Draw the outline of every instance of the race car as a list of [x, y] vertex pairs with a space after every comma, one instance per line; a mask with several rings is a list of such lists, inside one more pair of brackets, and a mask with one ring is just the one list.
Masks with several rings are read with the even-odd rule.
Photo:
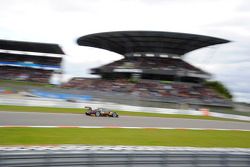
[[113, 112], [107, 109], [103, 108], [98, 108], [93, 110], [91, 107], [86, 106], [86, 107], [84, 108], [88, 110], [84, 113], [89, 116], [104, 117], [116, 117], [116, 118], [120, 116], [115, 112]]

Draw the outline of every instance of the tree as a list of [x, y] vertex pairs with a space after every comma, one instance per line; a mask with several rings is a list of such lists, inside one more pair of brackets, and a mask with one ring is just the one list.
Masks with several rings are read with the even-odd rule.
[[217, 81], [206, 81], [206, 82], [205, 84], [209, 87], [213, 89], [217, 92], [225, 97], [225, 98], [232, 99], [233, 97], [231, 93], [221, 82]]

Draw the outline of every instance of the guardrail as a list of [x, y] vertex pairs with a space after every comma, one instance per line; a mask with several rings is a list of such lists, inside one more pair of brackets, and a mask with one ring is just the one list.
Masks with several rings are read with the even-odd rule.
[[0, 96], [0, 104], [5, 105], [11, 105], [32, 106], [53, 107], [75, 108], [82, 108], [85, 106], [90, 106], [94, 108], [101, 107], [108, 108], [114, 110], [121, 110], [135, 112], [145, 112], [152, 113], [171, 114], [175, 114], [196, 115], [207, 115], [215, 117], [233, 119], [241, 120], [246, 121], [250, 121], [250, 117], [246, 116], [218, 113], [210, 112], [206, 114], [206, 113], [199, 111], [195, 110], [173, 109], [165, 108], [147, 107], [135, 106], [118, 104], [114, 103], [95, 101], [85, 101], [73, 103], [64, 101], [65, 100], [53, 99], [45, 98], [23, 97], [22, 99], [18, 98], [11, 98], [3, 96]]
[[102, 148], [98, 147], [97, 148], [88, 146], [86, 147], [74, 148], [66, 147], [63, 149], [41, 149], [41, 147], [33, 149], [20, 149], [18, 150], [12, 149], [0, 151], [0, 166], [6, 167], [10, 167], [57, 166], [65, 167], [66, 166], [137, 166], [148, 166], [152, 167], [163, 166], [178, 167], [183, 166], [187, 167], [210, 166], [220, 166], [227, 167], [231, 166], [250, 167], [250, 150], [248, 149], [210, 149], [190, 149], [180, 148], [176, 149], [170, 148], [156, 148], [142, 149], [135, 147], [112, 147], [111, 149], [106, 147]]

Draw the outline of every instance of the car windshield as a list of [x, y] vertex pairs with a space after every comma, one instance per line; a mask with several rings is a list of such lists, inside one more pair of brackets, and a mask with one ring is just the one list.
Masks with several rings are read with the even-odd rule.
[[107, 112], [108, 110], [104, 108], [98, 108], [97, 110], [101, 112]]

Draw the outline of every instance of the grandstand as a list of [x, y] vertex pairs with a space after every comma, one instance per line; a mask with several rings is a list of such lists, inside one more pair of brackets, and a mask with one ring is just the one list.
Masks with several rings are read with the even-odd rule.
[[[87, 35], [79, 38], [77, 42], [79, 45], [99, 48], [108, 50], [123, 55], [123, 59], [95, 68], [91, 69], [92, 74], [100, 75], [102, 79], [80, 78], [74, 78], [62, 86], [65, 88], [75, 88], [80, 90], [105, 92], [114, 99], [123, 98], [133, 99], [137, 96], [141, 100], [155, 101], [177, 103], [181, 103], [217, 106], [232, 107], [231, 100], [224, 97], [204, 84], [212, 75], [188, 63], [183, 60], [183, 55], [194, 50], [213, 45], [226, 43], [230, 41], [222, 39], [206, 36], [180, 33], [147, 31], [121, 31], [119, 32], [107, 32]], [[100, 96], [104, 93], [99, 93]]]
[[[95, 68], [91, 70], [93, 74], [98, 74], [105, 78], [129, 78], [137, 76], [142, 79], [161, 80], [165, 80], [172, 81], [176, 80], [183, 81], [196, 82], [200, 82], [204, 79], [210, 78], [210, 74], [207, 73], [187, 63], [181, 59], [177, 57], [178, 58], [174, 58], [166, 57], [168, 58], [158, 57], [149, 57], [143, 56], [139, 57], [131, 56], [114, 62], [103, 66], [99, 68]], [[137, 56], [139, 55], [137, 52]]]
[[64, 53], [60, 47], [56, 44], [42, 43], [26, 42], [20, 41], [0, 40], [0, 79], [16, 80], [23, 81], [29, 81], [43, 83], [49, 83], [51, 77], [53, 73], [61, 73], [62, 70], [61, 65]]

